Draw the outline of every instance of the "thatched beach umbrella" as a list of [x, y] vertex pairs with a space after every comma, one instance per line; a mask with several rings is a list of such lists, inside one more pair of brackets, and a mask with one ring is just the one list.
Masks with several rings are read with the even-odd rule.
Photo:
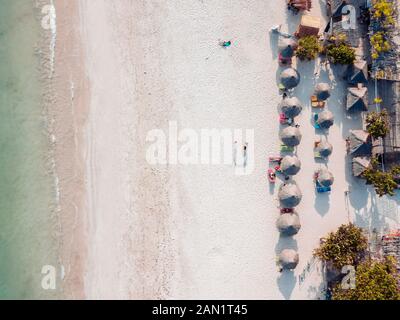
[[296, 70], [292, 68], [288, 68], [281, 72], [280, 81], [282, 85], [283, 85], [285, 89], [291, 89], [296, 87], [300, 82], [300, 76], [297, 70]]
[[301, 163], [297, 156], [293, 156], [287, 155], [289, 156], [285, 156], [282, 160], [280, 166], [281, 171], [286, 175], [294, 175], [298, 173], [300, 171], [301, 167]]
[[280, 267], [284, 270], [291, 270], [295, 269], [298, 264], [299, 260], [299, 256], [297, 252], [295, 250], [291, 249], [285, 249], [279, 254], [278, 259], [278, 260]]
[[354, 157], [352, 161], [352, 171], [354, 176], [359, 177], [371, 166], [371, 159], [366, 157]]
[[330, 128], [333, 124], [334, 122], [334, 118], [333, 113], [328, 110], [325, 110], [318, 114], [317, 122], [320, 127], [326, 129]]
[[293, 57], [295, 51], [298, 46], [297, 41], [292, 38], [280, 37], [278, 44], [278, 47], [279, 51], [284, 58], [289, 58]]
[[368, 111], [368, 94], [367, 96], [368, 91], [366, 87], [350, 87], [352, 88], [348, 88], [348, 92], [347, 96], [346, 107], [347, 111]]
[[300, 190], [297, 185], [298, 184], [292, 183], [288, 183], [283, 185], [282, 185], [278, 193], [278, 196], [281, 206], [285, 208], [292, 208], [298, 205], [300, 202], [302, 198], [302, 194]]
[[288, 98], [284, 98], [282, 102], [281, 103], [281, 109], [287, 118], [293, 118], [300, 114], [303, 108], [301, 103], [297, 97], [290, 97]]
[[297, 213], [284, 213], [286, 214], [281, 214], [276, 223], [278, 229], [281, 234], [285, 236], [291, 236], [297, 234], [301, 227], [300, 221], [299, 217]]
[[328, 187], [332, 185], [334, 181], [334, 178], [332, 173], [328, 170], [324, 168], [325, 169], [320, 169], [318, 172], [317, 180], [319, 184], [325, 187]]
[[331, 155], [333, 150], [333, 146], [326, 140], [322, 140], [324, 141], [319, 142], [316, 148], [316, 151], [323, 157], [327, 157]]
[[291, 126], [289, 126], [282, 130], [281, 135], [281, 139], [284, 144], [288, 146], [292, 146], [293, 147], [299, 145], [302, 137], [300, 130], [298, 128]]
[[315, 87], [315, 94], [317, 97], [318, 101], [323, 101], [327, 100], [330, 96], [330, 91], [331, 89], [329, 84], [327, 83], [318, 83]]

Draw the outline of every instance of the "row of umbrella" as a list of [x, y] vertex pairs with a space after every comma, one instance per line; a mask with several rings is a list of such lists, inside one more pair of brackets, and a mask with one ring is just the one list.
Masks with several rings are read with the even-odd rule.
[[[278, 196], [281, 207], [294, 209], [301, 201], [302, 197], [302, 193], [298, 186], [295, 182], [289, 182], [282, 185], [279, 190]], [[300, 219], [298, 214], [292, 210], [288, 210], [292, 212], [281, 214], [276, 223], [279, 231], [282, 235], [291, 236], [297, 234], [301, 227]], [[295, 68], [287, 68], [280, 73], [280, 87], [285, 90], [291, 90], [298, 86], [300, 82], [300, 74]], [[297, 97], [288, 97], [283, 99], [280, 108], [285, 117], [292, 119], [297, 116], [302, 112], [303, 107], [300, 101]], [[299, 261], [299, 256], [296, 250], [290, 249], [284, 249], [278, 256], [278, 262], [282, 269], [292, 270], [296, 267]], [[292, 147], [298, 146], [302, 140], [302, 135], [298, 127], [289, 126], [283, 129], [280, 135], [281, 141], [286, 145]], [[297, 156], [283, 156], [280, 165], [280, 169], [282, 173], [288, 176], [292, 176], [298, 173], [301, 168], [301, 163]], [[315, 127], [321, 129], [329, 129], [334, 123], [334, 116], [332, 112], [328, 110], [324, 110], [314, 116]], [[280, 56], [286, 59], [293, 57], [298, 44], [293, 38], [284, 38], [279, 43]], [[363, 108], [365, 103], [365, 90], [353, 89], [349, 91], [348, 105], [352, 108]], [[327, 168], [321, 168], [316, 172], [315, 177], [316, 183], [323, 187], [330, 187], [334, 181], [334, 176]], [[331, 95], [331, 86], [327, 83], [318, 83], [314, 89], [314, 95], [317, 101], [322, 102], [326, 101]], [[316, 145], [315, 150], [320, 156], [325, 158], [331, 155], [333, 150], [332, 146], [327, 140], [323, 140]]]
[[[283, 184], [279, 189], [278, 196], [281, 207], [288, 208], [292, 208], [298, 205], [302, 199], [302, 194], [296, 183], [292, 182]], [[285, 236], [292, 236], [298, 233], [301, 227], [299, 215], [295, 211], [284, 213], [280, 215], [276, 223], [278, 229], [281, 234]], [[281, 111], [286, 117], [292, 119], [300, 114], [303, 108], [300, 100], [296, 97], [285, 97], [280, 105]], [[282, 270], [290, 270], [295, 269], [299, 261], [299, 255], [294, 249], [283, 249], [278, 256], [278, 263]], [[283, 157], [280, 163], [280, 171], [287, 176], [292, 176], [297, 174], [301, 168], [301, 163], [296, 155], [288, 155]], [[297, 127], [290, 126], [283, 129], [280, 136], [281, 141], [286, 145], [292, 147], [299, 145], [303, 136]], [[287, 90], [295, 88], [300, 82], [300, 76], [297, 70], [291, 68], [287, 68], [280, 74], [280, 82], [282, 87]], [[294, 52], [297, 47], [297, 42], [293, 39], [288, 38], [280, 40], [279, 49], [283, 58], [291, 58], [294, 54]]]
[[[302, 201], [302, 193], [296, 182], [289, 182], [282, 185], [279, 190], [278, 197], [281, 207], [286, 208], [294, 208]], [[285, 236], [292, 236], [298, 233], [301, 227], [300, 219], [298, 214], [291, 209], [290, 212], [281, 214], [276, 223], [278, 229], [281, 234]], [[303, 107], [300, 101], [297, 97], [285, 97], [280, 105], [281, 111], [287, 118], [293, 118], [299, 115], [302, 111]], [[288, 176], [296, 175], [301, 170], [301, 163], [297, 156], [293, 155], [289, 155], [282, 158], [280, 165], [280, 169], [282, 173]], [[281, 141], [286, 145], [292, 147], [298, 146], [302, 140], [302, 135], [298, 127], [289, 126], [283, 129], [280, 135]], [[278, 262], [282, 269], [291, 270], [295, 268], [299, 261], [299, 256], [296, 250], [290, 249], [284, 249], [278, 256]], [[294, 89], [300, 82], [300, 76], [296, 69], [290, 68], [283, 70], [280, 76], [280, 83], [286, 89]], [[334, 117], [331, 111], [325, 110], [318, 114], [315, 120], [319, 128], [326, 129], [330, 128], [334, 122]], [[331, 93], [330, 85], [326, 83], [318, 83], [315, 88], [314, 93], [318, 101], [325, 101], [330, 97]], [[332, 185], [334, 181], [333, 174], [326, 169], [320, 169], [316, 175], [316, 179], [321, 186], [328, 187]], [[279, 48], [282, 56], [286, 58], [291, 57], [294, 53], [297, 43], [291, 39], [287, 39], [282, 41]], [[325, 140], [318, 143], [316, 150], [322, 157], [327, 157], [332, 153], [333, 147], [328, 141]]]

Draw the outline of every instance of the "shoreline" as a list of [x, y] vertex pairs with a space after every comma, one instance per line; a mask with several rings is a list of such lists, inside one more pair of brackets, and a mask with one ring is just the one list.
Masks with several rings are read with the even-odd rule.
[[83, 59], [79, 26], [79, 9], [76, 2], [65, 0], [56, 0], [55, 4], [57, 19], [57, 40], [55, 44], [55, 55], [53, 79], [54, 90], [52, 107], [48, 109], [54, 124], [53, 130], [56, 168], [58, 177], [60, 194], [59, 203], [59, 216], [61, 227], [60, 236], [61, 246], [60, 257], [65, 274], [63, 281], [63, 293], [66, 298], [80, 299], [85, 298], [84, 289], [84, 275], [86, 271], [87, 247], [87, 223], [84, 210], [85, 196], [85, 183], [83, 143], [83, 129], [85, 125], [88, 111], [87, 105], [89, 90], [88, 80], [85, 75], [85, 65]]

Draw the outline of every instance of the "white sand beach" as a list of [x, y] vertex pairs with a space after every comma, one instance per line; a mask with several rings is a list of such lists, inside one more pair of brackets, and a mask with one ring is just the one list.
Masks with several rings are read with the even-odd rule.
[[[267, 181], [268, 157], [279, 154], [279, 137], [278, 106], [281, 100], [277, 84], [280, 69], [277, 58], [277, 39], [269, 34], [270, 27], [282, 23], [291, 33], [296, 28], [300, 17], [288, 13], [284, 1], [247, 0], [145, 1], [114, 0], [77, 0], [75, 8], [70, 8], [63, 0], [56, 0], [57, 8], [71, 9], [69, 13], [76, 22], [75, 32], [81, 46], [73, 52], [84, 59], [76, 63], [73, 74], [75, 110], [83, 112], [64, 125], [76, 133], [77, 142], [65, 147], [75, 151], [76, 180], [61, 179], [66, 183], [61, 198], [75, 195], [79, 205], [75, 207], [80, 226], [66, 236], [79, 240], [80, 245], [69, 245], [64, 256], [67, 286], [76, 286], [65, 293], [70, 296], [95, 299], [319, 299], [324, 284], [320, 264], [312, 259], [312, 252], [322, 237], [350, 219], [362, 226], [385, 228], [388, 223], [397, 223], [391, 217], [385, 218], [381, 213], [389, 207], [398, 212], [395, 200], [377, 199], [372, 189], [352, 178], [344, 141], [350, 128], [361, 128], [361, 119], [348, 119], [343, 107], [345, 84], [337, 76], [331, 77], [334, 89], [326, 107], [335, 114], [335, 123], [326, 136], [333, 146], [333, 153], [326, 165], [335, 177], [332, 193], [318, 196], [314, 191], [313, 172], [324, 164], [314, 161], [313, 144], [318, 135], [311, 123], [312, 111], [308, 101], [315, 83], [329, 80], [329, 72], [322, 69], [317, 75], [314, 63], [298, 63], [302, 81], [294, 93], [306, 106], [298, 119], [303, 138], [297, 152], [303, 166], [295, 179], [303, 193], [302, 202], [297, 208], [302, 224], [300, 232], [292, 238], [280, 238], [275, 223], [279, 215], [277, 190], [281, 182], [271, 187]], [[251, 175], [236, 175], [232, 165], [151, 165], [146, 161], [147, 133], [154, 128], [167, 131], [170, 121], [177, 121], [179, 129], [190, 128], [198, 132], [205, 128], [255, 130], [254, 142], [255, 168]], [[293, 273], [279, 273], [276, 264], [276, 255], [282, 248], [297, 248], [301, 261]], [[68, 24], [59, 22], [57, 47], [66, 46]], [[64, 206], [61, 212], [67, 226], [71, 218], [73, 208]], [[323, 17], [326, 11], [317, 0], [311, 13]], [[220, 40], [232, 40], [231, 47], [224, 49], [219, 46]], [[84, 181], [84, 190], [77, 188], [78, 181]], [[348, 202], [345, 196], [345, 190], [350, 190]], [[61, 53], [72, 59], [75, 54]]]

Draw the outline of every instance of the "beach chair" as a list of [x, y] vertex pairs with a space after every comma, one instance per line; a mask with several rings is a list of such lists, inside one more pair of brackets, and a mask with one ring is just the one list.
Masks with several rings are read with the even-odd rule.
[[270, 183], [275, 183], [276, 181], [276, 174], [274, 169], [273, 168], [269, 168], [268, 171], [268, 179]]
[[281, 124], [287, 124], [289, 125], [293, 123], [293, 119], [291, 118], [286, 117], [284, 113], [280, 113], [279, 118], [280, 125]]
[[325, 101], [318, 101], [317, 97], [316, 95], [312, 95], [310, 99], [311, 101], [311, 106], [314, 108], [324, 108], [325, 106]]
[[331, 187], [330, 186], [328, 187], [323, 186], [320, 184], [319, 184], [317, 180], [315, 181], [316, 189], [317, 193], [326, 193], [331, 191]]
[[314, 158], [316, 159], [320, 159], [325, 160], [326, 158], [322, 156], [321, 155], [319, 151], [314, 151]]
[[321, 128], [317, 121], [318, 121], [318, 115], [316, 112], [313, 116], [313, 125], [315, 129], [321, 129]]
[[280, 66], [291, 66], [292, 64], [292, 58], [286, 58], [282, 56], [282, 53], [279, 53], [279, 62]]
[[331, 187], [325, 187], [319, 186], [321, 187], [316, 187], [317, 192], [320, 193], [326, 193], [331, 191]]
[[281, 146], [280, 151], [283, 152], [294, 152], [295, 148], [294, 150], [294, 147], [285, 145], [286, 144], [281, 144]]

